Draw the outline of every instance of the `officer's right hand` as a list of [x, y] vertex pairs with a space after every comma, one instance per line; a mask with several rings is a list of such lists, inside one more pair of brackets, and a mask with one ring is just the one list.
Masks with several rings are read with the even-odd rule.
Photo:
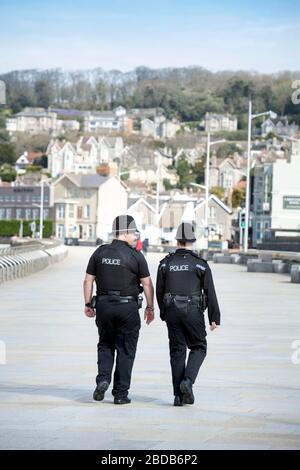
[[146, 324], [149, 325], [154, 319], [154, 309], [151, 309], [146, 307], [145, 309], [144, 316], [145, 321], [146, 319]]
[[95, 310], [93, 308], [89, 307], [85, 307], [84, 310], [85, 315], [88, 317], [94, 317], [95, 315]]

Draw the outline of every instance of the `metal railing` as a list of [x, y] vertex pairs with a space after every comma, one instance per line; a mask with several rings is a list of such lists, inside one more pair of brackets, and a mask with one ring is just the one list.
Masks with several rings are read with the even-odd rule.
[[41, 242], [37, 241], [31, 241], [22, 244], [5, 247], [0, 249], [0, 284], [5, 281], [15, 279], [19, 277], [23, 277], [27, 275], [45, 268], [51, 264], [64, 259], [68, 252], [67, 247], [65, 247], [61, 241], [55, 240]]

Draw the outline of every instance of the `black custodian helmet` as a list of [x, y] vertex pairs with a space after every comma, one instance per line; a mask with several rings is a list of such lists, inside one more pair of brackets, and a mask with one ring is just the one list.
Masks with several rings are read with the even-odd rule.
[[117, 236], [123, 233], [134, 233], [138, 234], [139, 232], [136, 225], [135, 221], [133, 217], [125, 214], [126, 215], [121, 215], [116, 217], [113, 223], [112, 230], [113, 234]]
[[177, 232], [175, 237], [177, 241], [182, 242], [192, 243], [196, 241], [194, 226], [192, 223], [186, 222], [182, 222], [178, 227]]

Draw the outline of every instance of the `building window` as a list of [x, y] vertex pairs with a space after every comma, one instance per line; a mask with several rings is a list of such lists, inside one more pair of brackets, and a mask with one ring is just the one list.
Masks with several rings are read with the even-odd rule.
[[74, 218], [74, 206], [73, 204], [69, 204], [68, 207], [68, 214], [70, 218]]
[[17, 208], [16, 211], [16, 219], [22, 219], [22, 210], [21, 208]]
[[64, 219], [65, 217], [65, 208], [64, 204], [58, 204], [57, 207], [57, 219]]
[[6, 210], [4, 208], [0, 208], [0, 218], [1, 220], [5, 219], [6, 215]]
[[49, 209], [44, 209], [43, 214], [44, 220], [49, 218]]
[[91, 190], [85, 190], [84, 193], [84, 198], [90, 198], [92, 194]]
[[60, 224], [58, 226], [58, 238], [63, 239], [64, 237], [65, 232], [64, 225]]
[[30, 208], [26, 208], [25, 211], [25, 218], [26, 220], [30, 220], [31, 216], [31, 210]]
[[93, 227], [92, 225], [88, 225], [88, 238], [91, 239], [93, 238]]
[[90, 216], [90, 205], [85, 205], [84, 208], [84, 218], [89, 218]]
[[39, 217], [39, 210], [37, 209], [33, 209], [32, 212], [32, 216], [33, 220], [37, 220]]
[[209, 206], [209, 218], [215, 218], [215, 207], [211, 206], [210, 208]]
[[222, 178], [223, 182], [222, 180], [223, 186], [224, 188], [228, 188], [232, 187], [232, 175], [230, 173], [226, 172], [224, 174], [223, 172]]

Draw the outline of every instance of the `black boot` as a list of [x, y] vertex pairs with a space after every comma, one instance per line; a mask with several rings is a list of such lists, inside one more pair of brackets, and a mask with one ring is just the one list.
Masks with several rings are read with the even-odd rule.
[[103, 381], [98, 384], [93, 394], [93, 399], [97, 401], [101, 401], [104, 399], [105, 393], [107, 390], [109, 386], [109, 384], [107, 381]]
[[183, 396], [175, 395], [174, 400], [174, 406], [183, 406], [183, 402], [182, 397]]
[[116, 405], [120, 405], [127, 404], [131, 403], [131, 399], [127, 398], [129, 397], [117, 398], [115, 396], [114, 400], [114, 404]]
[[191, 379], [187, 377], [180, 383], [180, 389], [183, 395], [183, 404], [193, 404], [194, 402], [194, 397], [193, 390], [192, 386], [193, 386]]

